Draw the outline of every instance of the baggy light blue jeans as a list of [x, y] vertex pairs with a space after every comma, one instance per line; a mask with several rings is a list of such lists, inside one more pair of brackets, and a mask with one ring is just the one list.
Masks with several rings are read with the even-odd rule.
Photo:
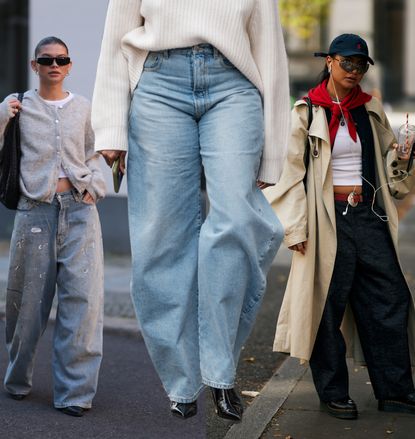
[[[195, 47], [150, 53], [145, 63], [144, 71], [132, 98], [129, 127], [128, 187], [130, 231], [133, 261], [132, 295], [143, 336], [155, 367], [171, 400], [179, 402], [193, 402], [204, 385], [227, 389], [234, 386], [236, 367], [242, 346], [250, 332], [265, 289], [267, 272], [282, 240], [283, 228], [256, 183], [264, 139], [263, 110], [260, 93], [232, 64], [210, 45], [200, 45]], [[201, 212], [201, 172], [203, 164], [210, 207], [204, 222]]]
[[59, 408], [74, 405], [89, 409], [96, 391], [102, 355], [103, 306], [103, 256], [101, 230], [96, 206], [84, 203], [76, 191], [57, 194], [51, 204], [38, 202], [21, 196], [16, 215], [10, 250], [10, 263], [6, 304], [6, 342], [9, 355], [9, 362], [4, 381], [5, 390], [13, 394], [27, 394], [31, 391], [34, 358], [39, 340], [46, 327], [54, 296], [57, 290], [58, 306], [54, 331], [52, 364], [54, 383], [54, 407]]

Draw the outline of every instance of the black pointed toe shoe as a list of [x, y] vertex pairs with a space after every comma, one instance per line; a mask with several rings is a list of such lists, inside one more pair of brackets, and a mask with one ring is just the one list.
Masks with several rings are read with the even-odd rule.
[[352, 399], [348, 398], [347, 399], [336, 401], [322, 402], [323, 407], [330, 415], [339, 419], [344, 419], [348, 420], [357, 419], [358, 415], [357, 407], [355, 403]]
[[415, 391], [402, 398], [397, 398], [381, 400], [378, 401], [378, 410], [388, 412], [407, 413], [411, 414], [415, 414]]
[[170, 406], [171, 414], [182, 419], [186, 419], [195, 416], [197, 413], [197, 403], [196, 401], [189, 403], [183, 403], [172, 401]]
[[211, 387], [211, 392], [216, 412], [219, 417], [237, 422], [241, 421], [242, 417], [243, 411], [242, 401], [234, 390], [235, 389], [220, 389]]
[[68, 406], [66, 407], [58, 408], [58, 410], [67, 415], [75, 417], [82, 417], [84, 413], [85, 409], [81, 407], [77, 406]]

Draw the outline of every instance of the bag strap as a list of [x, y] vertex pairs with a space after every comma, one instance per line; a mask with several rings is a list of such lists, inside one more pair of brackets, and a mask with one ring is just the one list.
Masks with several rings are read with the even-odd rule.
[[22, 93], [18, 93], [18, 95], [17, 99], [21, 102], [23, 101], [24, 93], [24, 92]]
[[308, 124], [307, 131], [309, 131], [311, 124], [313, 120], [313, 108], [311, 100], [307, 95], [304, 99], [307, 104], [308, 108]]
[[[307, 138], [305, 146], [304, 163], [305, 167], [305, 174], [303, 180], [303, 182], [306, 189], [306, 184], [308, 168], [309, 164], [310, 156], [310, 144], [308, 136], [307, 137]], [[311, 100], [308, 96], [304, 97], [304, 99], [306, 103], [308, 108], [308, 122], [307, 131], [308, 133], [313, 120], [313, 108]]]

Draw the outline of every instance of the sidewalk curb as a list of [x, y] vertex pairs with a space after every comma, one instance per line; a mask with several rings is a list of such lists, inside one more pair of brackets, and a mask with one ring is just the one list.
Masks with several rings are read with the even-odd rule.
[[224, 439], [258, 439], [262, 434], [273, 417], [284, 403], [298, 382], [303, 376], [307, 370], [306, 366], [300, 365], [299, 360], [295, 358], [288, 357], [263, 388], [260, 393], [245, 412], [241, 423], [233, 425], [228, 431]]

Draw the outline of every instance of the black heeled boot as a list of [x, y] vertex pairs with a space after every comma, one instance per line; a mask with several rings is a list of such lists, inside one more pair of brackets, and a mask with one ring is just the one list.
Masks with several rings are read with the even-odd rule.
[[243, 406], [241, 400], [237, 394], [234, 389], [220, 389], [211, 387], [211, 392], [216, 412], [219, 417], [237, 422], [241, 421], [243, 412]]
[[172, 415], [173, 415], [182, 419], [186, 419], [195, 416], [197, 413], [197, 403], [196, 401], [189, 403], [183, 403], [172, 401], [171, 400], [170, 408]]

